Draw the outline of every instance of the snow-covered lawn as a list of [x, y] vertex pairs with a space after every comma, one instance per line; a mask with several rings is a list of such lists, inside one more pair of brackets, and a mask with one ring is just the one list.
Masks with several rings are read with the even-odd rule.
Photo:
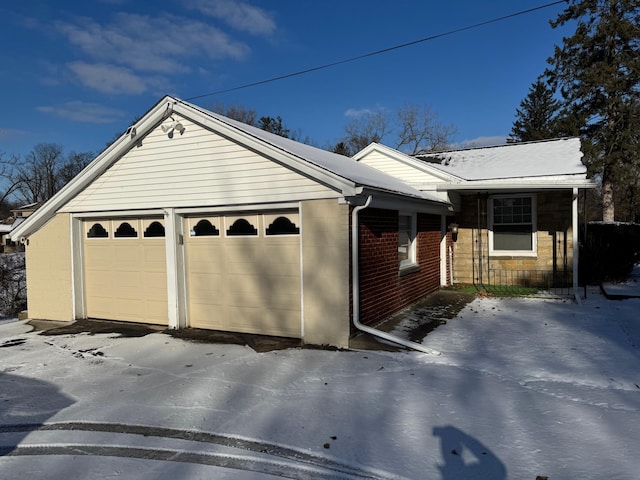
[[640, 299], [611, 301], [592, 290], [581, 305], [562, 300], [481, 298], [471, 303], [454, 319], [427, 335], [424, 344], [443, 353], [439, 357], [410, 352], [291, 350], [256, 353], [247, 347], [189, 342], [157, 333], [138, 338], [115, 338], [112, 334], [42, 336], [21, 321], [0, 322], [0, 447], [0, 478], [128, 479], [293, 478], [395, 478], [457, 480], [466, 479], [534, 479], [539, 475], [551, 479], [640, 479]]

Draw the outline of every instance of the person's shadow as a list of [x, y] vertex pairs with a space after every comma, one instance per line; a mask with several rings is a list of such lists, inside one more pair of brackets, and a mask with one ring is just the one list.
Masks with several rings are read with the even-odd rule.
[[61, 410], [73, 404], [73, 400], [60, 391], [57, 386], [47, 382], [2, 372], [0, 376], [0, 456], [11, 455], [20, 444], [21, 440], [31, 432], [39, 429], [45, 421]]
[[506, 469], [504, 465], [487, 447], [471, 436], [452, 426], [445, 426], [433, 428], [433, 435], [440, 438], [441, 450], [444, 464], [438, 465], [443, 480], [477, 480], [481, 479], [492, 480], [506, 480]]

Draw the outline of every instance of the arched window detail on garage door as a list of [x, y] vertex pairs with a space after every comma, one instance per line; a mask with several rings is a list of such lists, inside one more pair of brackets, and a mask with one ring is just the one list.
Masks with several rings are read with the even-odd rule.
[[108, 231], [99, 223], [94, 223], [87, 233], [87, 238], [108, 238], [109, 236]]
[[210, 221], [206, 219], [201, 219], [193, 228], [191, 236], [219, 236], [220, 232]]
[[131, 224], [127, 222], [123, 222], [119, 226], [114, 233], [114, 237], [119, 238], [137, 238], [138, 235], [137, 232]]
[[227, 231], [227, 236], [257, 236], [258, 233], [256, 228], [247, 220], [243, 218], [240, 218], [235, 221]]
[[144, 231], [144, 237], [165, 237], [165, 229], [161, 222], [157, 221], [153, 221]]
[[280, 216], [271, 223], [266, 230], [266, 236], [277, 235], [292, 235], [299, 234], [300, 230], [288, 217]]

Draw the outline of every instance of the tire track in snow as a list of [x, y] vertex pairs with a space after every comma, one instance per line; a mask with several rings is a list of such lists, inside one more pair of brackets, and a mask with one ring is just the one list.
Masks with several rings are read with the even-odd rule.
[[322, 456], [310, 454], [293, 448], [252, 439], [200, 431], [115, 423], [73, 422], [54, 422], [56, 423], [0, 425], [0, 433], [47, 431], [82, 431], [140, 435], [213, 444], [278, 457], [284, 460], [269, 460], [256, 457], [214, 453], [195, 453], [184, 450], [160, 448], [144, 448], [118, 445], [89, 445], [64, 443], [52, 445], [20, 445], [0, 446], [0, 456], [85, 455], [131, 458], [201, 464], [263, 473], [287, 478], [305, 480], [309, 478], [328, 479], [365, 479], [380, 480], [401, 477], [378, 471], [369, 471], [338, 462]]

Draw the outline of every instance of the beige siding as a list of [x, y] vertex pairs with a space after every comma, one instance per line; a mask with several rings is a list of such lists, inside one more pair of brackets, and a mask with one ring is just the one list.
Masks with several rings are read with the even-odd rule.
[[301, 199], [335, 197], [335, 192], [223, 137], [181, 118], [186, 129], [183, 135], [177, 133], [170, 139], [159, 127], [141, 141], [140, 145], [129, 152], [62, 209], [67, 212], [154, 208], [159, 206], [186, 207], [200, 205], [221, 205], [283, 201], [296, 201]]
[[399, 161], [379, 152], [373, 151], [358, 161], [400, 179], [412, 185], [439, 183], [444, 183], [442, 179], [407, 164]]
[[317, 201], [302, 202], [302, 214], [303, 236], [302, 241], [304, 296], [304, 342], [314, 344], [327, 344], [348, 348], [350, 331], [349, 320], [350, 316], [349, 307], [349, 205], [340, 205], [336, 200], [321, 200]]
[[32, 318], [69, 321], [73, 320], [72, 297], [71, 249], [70, 244], [70, 216], [65, 214], [59, 214], [37, 232], [29, 237], [29, 243], [27, 247], [27, 290], [28, 314]]
[[[185, 231], [190, 232], [201, 218], [207, 218], [213, 225], [224, 225], [217, 236], [186, 236], [185, 243], [187, 280], [188, 318], [190, 327], [293, 337], [299, 338], [301, 334], [300, 236], [296, 235], [266, 236], [265, 231], [271, 219], [278, 215], [270, 214], [236, 214], [218, 217], [195, 217], [186, 219]], [[226, 236], [226, 229], [240, 218], [246, 219], [259, 230], [257, 236]], [[281, 214], [299, 226], [298, 212], [282, 212]]]

